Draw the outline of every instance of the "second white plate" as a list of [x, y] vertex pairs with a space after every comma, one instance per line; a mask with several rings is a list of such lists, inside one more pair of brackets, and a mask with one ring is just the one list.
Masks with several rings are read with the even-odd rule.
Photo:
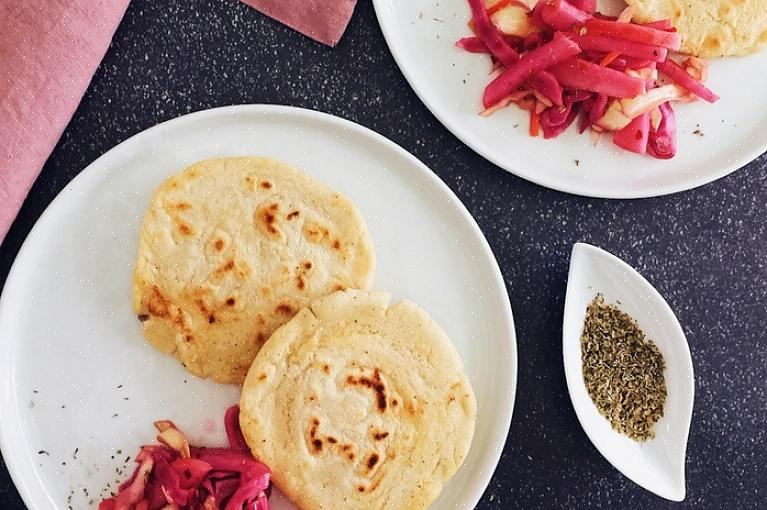
[[512, 173], [543, 186], [580, 195], [608, 198], [634, 198], [656, 196], [694, 188], [724, 176], [753, 160], [767, 149], [767, 88], [763, 84], [763, 75], [767, 65], [767, 50], [747, 58], [718, 59], [712, 62], [708, 85], [722, 97], [716, 104], [701, 102], [677, 106], [678, 152], [672, 160], [659, 160], [622, 151], [607, 138], [594, 147], [588, 134], [578, 135], [573, 127], [556, 139], [531, 138], [528, 134], [528, 114], [512, 106], [487, 117], [480, 117], [482, 91], [489, 81], [490, 60], [487, 56], [466, 53], [453, 46], [458, 39], [471, 34], [467, 26], [471, 12], [466, 0], [437, 1], [429, 0], [374, 0], [379, 22], [393, 55], [407, 80], [424, 103], [441, 122], [462, 141], [490, 161]]

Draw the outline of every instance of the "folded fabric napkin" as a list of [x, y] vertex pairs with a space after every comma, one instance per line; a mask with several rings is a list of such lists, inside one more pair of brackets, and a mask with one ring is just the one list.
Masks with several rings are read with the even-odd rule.
[[254, 8], [296, 30], [318, 41], [334, 47], [340, 39], [352, 15], [357, 0], [240, 0]]
[[74, 112], [108, 46], [130, 0], [0, 0], [0, 244], [29, 190]]

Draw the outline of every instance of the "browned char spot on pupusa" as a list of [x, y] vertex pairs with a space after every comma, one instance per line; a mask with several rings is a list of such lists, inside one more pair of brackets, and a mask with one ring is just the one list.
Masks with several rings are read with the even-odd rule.
[[289, 221], [291, 221], [296, 218], [300, 215], [300, 211], [296, 210], [294, 210], [287, 214], [286, 219]]
[[260, 183], [260, 187], [264, 189], [271, 189], [273, 186], [271, 182], [267, 181], [263, 181]]
[[211, 311], [203, 300], [199, 298], [197, 298], [194, 302], [196, 306], [202, 315], [207, 316], [211, 315]]
[[381, 478], [383, 478], [379, 476], [374, 479], [366, 489], [363, 485], [359, 485], [357, 489], [360, 492], [372, 492], [376, 490], [380, 484], [381, 482]]
[[276, 307], [275, 311], [279, 314], [286, 315], [293, 315], [295, 312], [293, 306], [288, 303], [281, 303]]
[[323, 442], [318, 433], [319, 423], [320, 425], [319, 419], [313, 417], [311, 425], [309, 429], [309, 433], [310, 443], [312, 447], [315, 454], [322, 452], [323, 448]]
[[185, 319], [184, 313], [179, 309], [177, 309], [175, 314], [173, 318], [173, 323], [177, 326], [180, 331], [189, 332], [189, 328], [187, 326]]
[[228, 261], [218, 268], [216, 270], [213, 276], [218, 278], [223, 277], [227, 273], [234, 270], [235, 266], [235, 262], [233, 259], [229, 259]]
[[183, 221], [179, 219], [176, 220], [177, 227], [179, 231], [182, 235], [188, 236], [192, 236], [194, 235], [194, 231], [190, 225]]
[[159, 288], [155, 284], [152, 288], [147, 300], [147, 307], [150, 314], [159, 317], [167, 317], [169, 314], [169, 301], [163, 294]]
[[330, 232], [328, 228], [314, 221], [309, 220], [305, 220], [302, 230], [302, 234], [309, 242], [318, 244], [325, 242], [329, 242]]
[[380, 457], [377, 453], [373, 452], [368, 456], [366, 460], [366, 464], [368, 468], [368, 470], [370, 470], [374, 469], [374, 468], [378, 462]]
[[376, 441], [380, 441], [388, 437], [389, 436], [389, 432], [376, 430], [372, 432], [372, 438]]
[[356, 456], [353, 450], [353, 449], [352, 445], [348, 444], [344, 444], [342, 445], [341, 446], [341, 450], [343, 454], [345, 454], [348, 459], [353, 462], [356, 460]]
[[388, 402], [387, 403], [386, 387], [381, 379], [379, 369], [376, 368], [372, 377], [364, 375], [357, 377], [349, 375], [346, 380], [347, 384], [366, 387], [372, 390], [376, 396], [376, 407], [378, 412], [382, 413], [386, 411]]
[[378, 476], [380, 477], [375, 478], [368, 488], [368, 492], [372, 492], [380, 485], [382, 477]]
[[273, 202], [272, 204], [259, 206], [255, 211], [254, 216], [254, 223], [258, 229], [278, 238], [281, 234], [281, 233], [277, 225], [277, 213], [279, 209], [279, 205]]

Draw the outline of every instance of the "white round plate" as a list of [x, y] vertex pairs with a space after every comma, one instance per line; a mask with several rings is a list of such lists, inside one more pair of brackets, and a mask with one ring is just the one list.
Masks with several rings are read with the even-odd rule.
[[[375, 287], [391, 291], [394, 303], [405, 297], [421, 305], [447, 331], [461, 355], [478, 400], [478, 420], [474, 443], [463, 467], [447, 485], [434, 508], [473, 508], [485, 489], [498, 462], [509, 429], [516, 386], [517, 356], [511, 308], [501, 273], [488, 244], [472, 217], [448, 187], [412, 155], [383, 137], [356, 124], [321, 113], [279, 106], [236, 106], [195, 113], [156, 126], [125, 141], [91, 164], [61, 192], [41, 217], [24, 244], [9, 275], [0, 302], [0, 445], [11, 475], [28, 507], [35, 510], [95, 508], [105, 489], [126, 478], [134, 463], [125, 459], [154, 438], [153, 420], [172, 418], [196, 445], [224, 445], [223, 412], [239, 398], [239, 386], [217, 384], [191, 376], [172, 358], [145, 344], [131, 306], [131, 280], [141, 221], [154, 189], [167, 177], [199, 159], [216, 156], [267, 155], [299, 167], [350, 197], [363, 213], [379, 256]], [[275, 510], [293, 508], [278, 494], [271, 503]]]
[[767, 67], [767, 50], [750, 57], [713, 60], [707, 85], [722, 97], [716, 104], [701, 101], [677, 106], [678, 152], [672, 160], [659, 160], [622, 151], [607, 137], [594, 146], [588, 133], [579, 136], [573, 127], [556, 139], [531, 138], [528, 134], [528, 114], [513, 106], [486, 117], [480, 117], [482, 91], [489, 82], [490, 61], [488, 56], [467, 53], [453, 46], [457, 40], [471, 34], [467, 26], [471, 16], [467, 0], [436, 1], [432, 0], [373, 0], [379, 22], [394, 57], [407, 80], [427, 107], [458, 138], [488, 160], [518, 176], [547, 187], [579, 195], [608, 198], [636, 198], [662, 195], [694, 188], [724, 176], [753, 160], [767, 149], [767, 89], [764, 85], [764, 72]]

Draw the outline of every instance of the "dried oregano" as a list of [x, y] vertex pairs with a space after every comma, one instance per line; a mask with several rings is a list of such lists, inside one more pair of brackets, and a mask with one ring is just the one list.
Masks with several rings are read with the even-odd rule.
[[667, 393], [664, 375], [665, 364], [662, 356], [653, 342], [646, 338], [634, 319], [612, 304], [605, 304], [603, 296], [599, 293], [588, 307], [581, 338], [582, 371], [588, 393], [601, 414], [607, 418], [615, 430], [637, 441], [646, 441], [655, 437], [653, 426], [662, 416]]

